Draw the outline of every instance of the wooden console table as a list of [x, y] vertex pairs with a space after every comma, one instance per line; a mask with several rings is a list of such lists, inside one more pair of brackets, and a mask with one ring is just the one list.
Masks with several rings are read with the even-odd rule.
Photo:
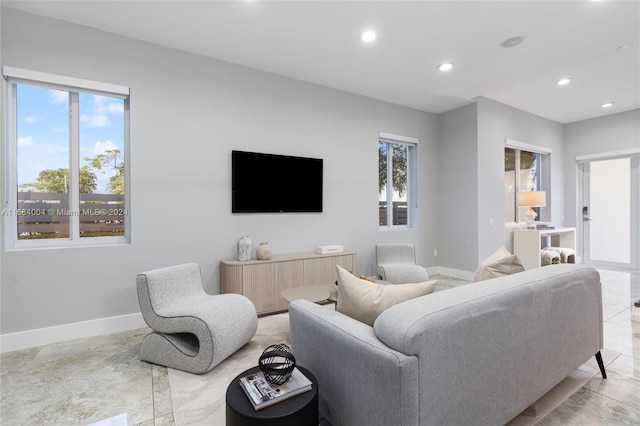
[[554, 229], [514, 229], [513, 235], [514, 247], [514, 252], [522, 262], [526, 270], [541, 267], [541, 253], [542, 245], [541, 240], [543, 236], [551, 236], [551, 246], [558, 247], [567, 248], [575, 250], [576, 246], [576, 228], [556, 228]]
[[235, 293], [244, 295], [254, 303], [258, 315], [262, 315], [284, 311], [288, 310], [288, 302], [280, 293], [287, 288], [320, 284], [327, 285], [335, 283], [337, 277], [336, 264], [355, 274], [357, 265], [355, 252], [342, 252], [321, 255], [314, 253], [300, 253], [274, 256], [271, 260], [251, 260], [247, 261], [229, 260], [223, 260], [220, 264], [220, 287], [221, 293]]

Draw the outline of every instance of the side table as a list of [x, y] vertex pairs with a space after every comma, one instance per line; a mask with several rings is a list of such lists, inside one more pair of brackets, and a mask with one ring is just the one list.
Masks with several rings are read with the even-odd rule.
[[241, 373], [232, 380], [226, 391], [226, 426], [235, 426], [271, 425], [276, 426], [317, 426], [319, 422], [318, 395], [318, 384], [314, 375], [308, 370], [302, 367], [296, 366], [312, 383], [311, 390], [259, 410], [255, 411], [239, 383], [240, 378], [252, 373], [258, 372], [260, 368], [256, 366]]

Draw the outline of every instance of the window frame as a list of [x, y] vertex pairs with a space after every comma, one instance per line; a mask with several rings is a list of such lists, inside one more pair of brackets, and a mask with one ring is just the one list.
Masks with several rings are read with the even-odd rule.
[[[540, 207], [540, 214], [538, 219], [542, 222], [546, 222], [550, 221], [551, 195], [551, 159], [552, 149], [550, 148], [531, 144], [511, 139], [505, 139], [505, 143], [503, 149], [503, 159], [504, 157], [504, 149], [509, 148], [516, 151], [516, 172], [518, 169], [519, 151], [525, 151], [535, 153], [540, 155], [540, 161], [539, 186], [538, 190], [547, 192], [547, 205], [544, 207]], [[518, 206], [519, 196], [520, 178], [519, 173], [514, 173], [515, 191], [514, 201], [515, 205], [515, 222], [505, 220], [506, 225], [511, 225], [524, 223], [524, 216], [529, 208], [522, 208]]]
[[[18, 214], [3, 214], [2, 224], [4, 236], [4, 247], [6, 251], [14, 250], [114, 245], [131, 243], [130, 175], [130, 89], [124, 86], [10, 67], [3, 66], [5, 101], [5, 134], [3, 140], [5, 158], [4, 167], [3, 209], [9, 213], [18, 211], [17, 171], [17, 85], [21, 84], [69, 92], [69, 176], [79, 176], [80, 168], [80, 124], [79, 97], [80, 93], [104, 96], [122, 99], [124, 107], [123, 118], [123, 148], [125, 182], [124, 206], [127, 211], [123, 236], [81, 237], [79, 215], [69, 214], [69, 238], [18, 239]], [[78, 179], [71, 179], [69, 194], [69, 211], [80, 211], [80, 191]]]
[[[379, 230], [383, 231], [392, 230], [398, 230], [415, 229], [417, 224], [417, 209], [418, 205], [417, 188], [417, 152], [419, 139], [411, 137], [392, 134], [383, 132], [379, 132], [378, 137], [378, 149], [381, 142], [387, 143], [388, 149], [391, 144], [399, 144], [407, 146], [407, 191], [406, 195], [407, 201], [407, 224], [397, 225], [393, 225], [392, 209], [393, 197], [392, 166], [392, 150], [387, 149], [387, 175], [388, 183], [386, 188], [387, 218], [387, 225], [379, 225]], [[378, 218], [379, 216], [379, 206], [378, 208]]]

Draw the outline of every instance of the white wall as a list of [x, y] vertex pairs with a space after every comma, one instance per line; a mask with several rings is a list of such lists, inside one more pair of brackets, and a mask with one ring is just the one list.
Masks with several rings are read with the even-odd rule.
[[[439, 265], [438, 259], [433, 256], [433, 250], [437, 247], [439, 215], [439, 199], [441, 192], [439, 185], [439, 161], [438, 116], [404, 108], [386, 103], [377, 103], [378, 112], [377, 116], [378, 126], [386, 132], [398, 135], [410, 136], [419, 135], [418, 153], [417, 176], [418, 186], [420, 191], [418, 195], [418, 205], [419, 215], [417, 219], [417, 232], [408, 231], [378, 231], [378, 242], [409, 242], [415, 244], [417, 262], [427, 267]], [[375, 252], [373, 251], [368, 255], [358, 252], [359, 265], [365, 262], [363, 266], [365, 271], [369, 271], [373, 274], [375, 270]], [[377, 160], [368, 165], [375, 167], [375, 172], [377, 177]], [[408, 135], [406, 129], [412, 129]]]
[[[275, 253], [310, 252], [319, 244], [340, 244], [358, 253], [358, 272], [372, 274], [376, 241], [404, 241], [417, 243], [419, 260], [427, 266], [435, 265], [431, 252], [436, 245], [437, 213], [437, 116], [206, 58], [4, 8], [2, 12], [2, 65], [124, 85], [131, 88], [131, 201], [132, 244], [123, 246], [1, 252], [1, 334], [123, 315], [139, 313], [134, 277], [140, 271], [193, 260], [201, 265], [207, 292], [219, 292], [219, 260], [234, 257], [236, 240], [243, 235], [250, 235], [255, 242], [270, 241]], [[269, 214], [231, 215], [230, 199], [230, 162], [232, 149], [317, 157], [324, 158], [324, 212], [320, 214]], [[377, 156], [377, 136], [379, 131], [419, 138], [420, 217], [418, 230], [397, 232], [378, 231]], [[189, 208], [198, 199], [198, 207]]]
[[478, 214], [478, 195], [476, 186], [478, 146], [477, 141], [477, 106], [475, 103], [440, 114], [439, 124], [440, 158], [441, 163], [439, 179], [440, 193], [440, 213], [438, 261], [440, 266], [473, 272], [477, 267], [478, 229], [476, 218]]
[[[551, 149], [551, 188], [547, 196], [547, 207], [550, 212], [549, 220], [556, 226], [564, 226], [564, 198], [563, 125], [558, 123], [480, 96], [477, 100], [478, 106], [478, 234], [479, 245], [477, 262], [483, 260], [503, 245], [513, 250], [512, 229], [505, 228], [504, 201], [504, 149], [505, 139], [510, 139]], [[489, 222], [493, 218], [493, 227]]]
[[439, 265], [467, 271], [474, 271], [480, 262], [502, 246], [513, 249], [512, 229], [505, 227], [504, 200], [504, 153], [505, 139], [511, 139], [552, 149], [551, 172], [553, 179], [552, 189], [548, 195], [551, 221], [559, 227], [563, 221], [563, 166], [562, 125], [486, 98], [480, 97], [475, 99], [476, 103], [441, 114], [439, 123], [441, 194], [442, 203], [439, 241], [443, 256], [439, 258]]

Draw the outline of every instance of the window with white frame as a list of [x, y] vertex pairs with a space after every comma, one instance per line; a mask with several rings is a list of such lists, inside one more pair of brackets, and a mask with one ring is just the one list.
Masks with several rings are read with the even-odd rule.
[[402, 136], [380, 133], [378, 149], [379, 157], [379, 227], [384, 228], [410, 228], [415, 226], [416, 201], [416, 175], [417, 139]]
[[5, 148], [5, 190], [3, 207], [5, 243], [6, 248], [19, 248], [121, 243], [130, 241], [129, 205], [128, 196], [129, 88], [121, 86], [14, 68], [4, 67], [3, 72], [6, 82], [7, 110]]
[[[518, 207], [519, 192], [534, 191], [549, 191], [550, 185], [550, 149], [507, 139], [504, 152], [504, 183], [505, 205], [505, 222], [523, 222], [530, 207]], [[545, 215], [540, 206], [532, 209], [537, 213], [537, 217], [545, 221]]]

